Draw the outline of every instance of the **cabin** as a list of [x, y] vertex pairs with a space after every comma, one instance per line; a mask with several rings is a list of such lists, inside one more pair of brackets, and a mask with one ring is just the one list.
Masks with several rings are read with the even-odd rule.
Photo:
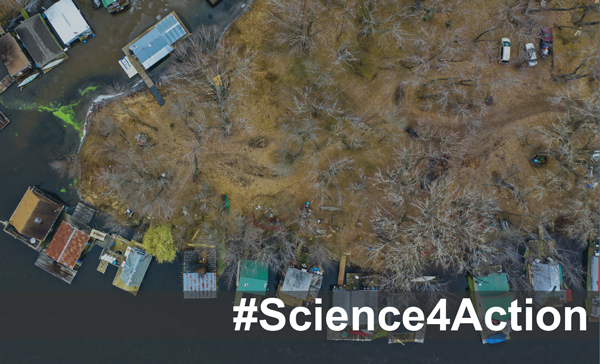
[[309, 270], [304, 269], [300, 269], [293, 267], [289, 267], [285, 274], [283, 279], [278, 288], [277, 295], [286, 305], [293, 307], [301, 306], [305, 301], [310, 302], [314, 302], [322, 285], [323, 279], [323, 273], [320, 267], [313, 267]]
[[45, 73], [65, 61], [68, 57], [63, 48], [58, 42], [51, 32], [42, 16], [38, 14], [23, 21], [20, 25], [15, 28], [15, 32], [34, 61], [37, 67]]
[[550, 306], [555, 307], [559, 307], [570, 301], [571, 293], [564, 284], [563, 279], [563, 274], [561, 265], [552, 261], [546, 263], [536, 260], [528, 264], [528, 268], [530, 283], [534, 291], [534, 302], [536, 306], [543, 307]]
[[246, 260], [242, 260], [238, 263], [237, 285], [237, 292], [244, 293], [251, 293], [257, 295], [264, 295], [266, 294], [268, 279], [268, 265], [264, 263], [255, 261]]
[[95, 35], [91, 28], [84, 18], [80, 11], [72, 0], [60, 0], [54, 4], [44, 12], [44, 17], [45, 17], [64, 47], [70, 47], [74, 42], [78, 40], [84, 43], [89, 39]]
[[45, 193], [36, 187], [29, 187], [13, 214], [5, 226], [4, 231], [37, 251], [41, 251], [43, 243], [49, 235], [65, 208], [65, 205], [55, 200]]
[[337, 286], [333, 288], [332, 297], [332, 307], [341, 307], [347, 312], [348, 321], [339, 321], [339, 323], [347, 323], [347, 327], [341, 331], [332, 331], [329, 327], [327, 330], [327, 340], [342, 341], [372, 341], [373, 332], [369, 331], [367, 326], [368, 322], [368, 316], [363, 313], [358, 316], [359, 330], [353, 330], [353, 323], [354, 319], [353, 308], [369, 307], [373, 310], [375, 320], [377, 320], [378, 310], [378, 290], [370, 289], [357, 289], [346, 286]]
[[34, 264], [54, 276], [70, 284], [74, 278], [81, 265], [83, 259], [82, 256], [86, 248], [91, 250], [90, 240], [90, 236], [66, 221], [62, 221], [48, 246], [40, 255]]
[[586, 308], [589, 322], [600, 322], [600, 280], [600, 246], [596, 242], [592, 241], [588, 250], [587, 279], [587, 285]]
[[133, 57], [147, 70], [171, 53], [176, 45], [190, 35], [189, 31], [185, 27], [174, 11], [167, 16], [134, 40], [127, 47], [129, 54], [129, 58]]
[[133, 294], [135, 296], [139, 290], [152, 259], [152, 255], [149, 254], [142, 249], [137, 247], [128, 247], [124, 254], [125, 258], [123, 265], [119, 269], [113, 281], [114, 286]]
[[217, 292], [216, 251], [214, 248], [207, 248], [200, 251], [193, 249], [188, 249], [183, 251], [183, 290], [185, 299], [200, 299], [217, 298]]
[[[475, 273], [469, 279], [469, 284], [472, 294], [472, 300], [483, 330], [481, 332], [482, 344], [489, 344], [502, 342], [510, 338], [510, 317], [507, 313], [511, 303], [514, 299], [514, 294], [510, 292], [506, 274], [500, 271], [484, 275], [480, 273]], [[507, 322], [507, 324], [502, 331], [494, 331], [487, 327], [485, 323], [485, 312], [492, 307], [500, 307], [504, 309], [507, 314], [501, 315], [495, 312], [492, 316], [492, 320]]]
[[9, 33], [8, 33], [0, 37], [0, 59], [3, 63], [13, 81], [9, 84], [5, 86], [3, 91], [15, 81], [16, 81], [18, 86], [21, 88], [41, 77], [40, 73], [18, 43], [16, 39]]

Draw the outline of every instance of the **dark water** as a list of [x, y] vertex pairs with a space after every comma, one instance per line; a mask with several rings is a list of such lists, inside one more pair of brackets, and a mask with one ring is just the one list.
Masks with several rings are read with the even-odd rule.
[[[100, 249], [94, 248], [70, 286], [34, 266], [38, 253], [2, 233], [0, 239], [0, 363], [98, 363], [102, 362], [195, 363], [269, 363], [273, 362], [302, 363], [322, 361], [334, 363], [548, 363], [570, 362], [577, 363], [598, 363], [598, 340], [516, 340], [496, 346], [481, 344], [477, 333], [473, 332], [461, 339], [428, 341], [423, 345], [389, 345], [382, 341], [367, 343], [333, 342], [311, 339], [288, 340], [275, 338], [270, 340], [249, 339], [239, 340], [216, 339], [188, 340], [161, 335], [159, 327], [142, 341], [137, 336], [127, 337], [116, 331], [95, 335], [96, 326], [90, 318], [105, 315], [113, 316], [139, 305], [145, 305], [159, 293], [172, 294], [181, 292], [178, 264], [151, 264], [139, 296], [133, 297], [111, 286], [117, 268], [111, 266], [104, 275], [96, 271]], [[226, 24], [238, 15], [242, 0], [225, 0], [213, 10], [203, 0], [171, 1], [132, 1], [132, 10], [113, 16], [102, 9], [92, 11], [91, 2], [76, 1], [97, 35], [86, 44], [78, 45], [68, 52], [70, 59], [21, 92], [15, 86], [0, 96], [1, 109], [13, 121], [0, 135], [0, 220], [8, 220], [28, 186], [35, 185], [56, 194], [73, 206], [77, 203], [77, 193], [69, 186], [71, 181], [59, 178], [50, 170], [49, 162], [55, 158], [77, 151], [83, 120], [92, 100], [106, 90], [102, 87], [115, 84], [131, 86], [140, 78], [128, 79], [117, 63], [122, 54], [121, 47], [155, 22], [157, 15], [165, 15], [174, 9], [190, 30], [202, 23]], [[25, 328], [26, 336], [12, 335], [8, 321], [21, 318], [26, 322], [29, 314], [15, 303], [14, 297], [26, 297], [31, 293], [36, 293], [31, 311], [49, 320], [39, 324], [48, 326], [53, 322], [74, 320], [74, 326], [83, 334], [73, 337], [64, 332], [41, 335], [35, 324], [28, 323]], [[70, 298], [88, 292], [104, 292], [108, 295], [122, 294], [122, 310], [90, 304], [87, 313], [69, 317], [69, 305], [77, 305]], [[197, 321], [198, 330], [209, 333], [217, 328], [201, 324], [215, 313], [203, 308], [203, 301], [186, 304], [190, 319]], [[149, 321], [164, 317], [161, 311], [142, 318]], [[50, 311], [49, 306], [62, 303], [67, 311]], [[164, 62], [151, 72], [151, 76], [159, 74], [168, 62]], [[70, 125], [59, 116], [70, 115], [77, 127]], [[56, 298], [56, 292], [64, 292], [64, 302]], [[232, 316], [218, 318], [229, 323]]]

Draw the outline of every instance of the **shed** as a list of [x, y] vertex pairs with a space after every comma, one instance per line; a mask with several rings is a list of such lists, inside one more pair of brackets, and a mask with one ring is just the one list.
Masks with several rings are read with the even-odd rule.
[[[478, 315], [483, 320], [486, 311], [492, 307], [502, 307], [508, 314], [508, 308], [514, 298], [514, 294], [509, 291], [509, 287], [507, 277], [505, 273], [493, 273], [486, 276], [475, 277], [473, 281], [474, 290], [476, 294], [476, 307]], [[491, 318], [502, 321], [507, 321], [509, 318], [509, 314], [501, 315], [495, 312]]]
[[14, 37], [9, 32], [0, 38], [0, 58], [7, 69], [8, 72], [11, 76], [16, 77], [32, 69], [32, 65], [25, 53], [24, 53]]
[[60, 0], [53, 5], [44, 12], [46, 18], [64, 46], [68, 46], [78, 39], [87, 37], [92, 35], [93, 33], [91, 28], [84, 18], [81, 13], [72, 0]]
[[193, 273], [183, 273], [183, 282], [184, 298], [217, 298], [217, 277], [215, 273], [210, 272], [205, 274]]
[[146, 253], [143, 249], [137, 248], [133, 248], [131, 252], [129, 253], [120, 273], [119, 277], [126, 286], [135, 287], [140, 287], [144, 277], [152, 259], [152, 255]]
[[564, 289], [562, 269], [558, 263], [552, 263], [546, 264], [534, 262], [529, 267], [530, 271], [531, 283], [535, 293], [535, 302], [536, 302], [542, 305], [552, 304], [554, 305], [563, 303], [567, 301], [567, 293]]
[[[332, 307], [341, 307], [347, 312], [348, 316], [347, 324], [352, 325], [353, 321], [353, 308], [370, 307], [377, 316], [378, 308], [378, 290], [334, 290], [332, 298]], [[359, 325], [365, 325], [368, 323], [366, 314], [361, 314], [359, 317]]]
[[56, 202], [44, 194], [42, 191], [35, 187], [29, 187], [24, 196], [8, 222], [15, 228], [18, 233], [27, 237], [36, 239], [39, 242], [45, 240], [65, 206]]
[[130, 44], [128, 48], [130, 53], [136, 57], [146, 70], [154, 65], [173, 51], [174, 44], [190, 35], [190, 34], [173, 11], [167, 16], [151, 28], [147, 30], [144, 34]]
[[61, 63], [68, 58], [61, 46], [53, 36], [41, 15], [38, 14], [23, 21], [20, 25], [15, 28], [15, 32], [35, 62], [38, 67], [45, 71], [47, 71]]
[[77, 263], [90, 238], [89, 235], [81, 231], [64, 221], [62, 221], [51, 241], [46, 251], [46, 254], [55, 261], [66, 266], [67, 267], [73, 269]]
[[288, 295], [302, 300], [306, 299], [311, 286], [313, 274], [289, 267], [287, 271], [284, 279], [283, 284], [281, 287], [281, 291]]
[[268, 281], [268, 265], [261, 262], [245, 260], [241, 260], [238, 266], [238, 281], [237, 292], [245, 292], [263, 295], [265, 295]]

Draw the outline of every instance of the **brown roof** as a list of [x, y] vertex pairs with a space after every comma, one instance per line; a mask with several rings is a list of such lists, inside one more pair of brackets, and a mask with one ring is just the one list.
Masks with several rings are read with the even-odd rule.
[[15, 39], [11, 34], [8, 33], [0, 38], [0, 59], [4, 64], [7, 69], [9, 74], [14, 76], [27, 67], [31, 65], [26, 55], [23, 52]]
[[40, 191], [33, 187], [29, 187], [27, 191], [9, 221], [19, 233], [28, 237], [32, 237], [41, 241], [45, 239], [48, 233], [53, 226], [65, 205], [58, 204], [42, 194]]
[[64, 221], [62, 221], [45, 253], [57, 262], [62, 264], [72, 269], [76, 264], [90, 237], [86, 234]]

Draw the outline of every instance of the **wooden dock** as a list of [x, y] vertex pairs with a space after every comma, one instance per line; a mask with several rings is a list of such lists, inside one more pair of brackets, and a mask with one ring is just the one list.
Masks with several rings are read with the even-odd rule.
[[[10, 75], [6, 75], [0, 82], [0, 94], [6, 91], [15, 81], [15, 79]], [[0, 128], [1, 130], [1, 126]]]
[[101, 260], [97, 268], [97, 271], [103, 274], [105, 273], [109, 264], [108, 262], [104, 261]]
[[78, 271], [68, 268], [63, 265], [56, 262], [42, 251], [39, 256], [34, 265], [44, 270], [54, 276], [60, 279], [69, 284], [71, 283]]
[[96, 211], [94, 208], [82, 202], [79, 202], [75, 209], [73, 213], [73, 217], [87, 225], [89, 225], [91, 222]]
[[141, 37], [147, 33], [144, 33], [129, 44], [122, 48], [123, 53], [127, 56], [128, 60], [135, 69], [147, 86], [151, 91], [155, 97], [159, 105], [162, 106], [166, 103], [160, 94], [154, 83], [148, 75], [145, 70], [143, 66], [135, 56], [129, 57], [129, 45], [137, 41]]
[[[10, 120], [3, 114], [5, 113], [0, 112], [0, 131], [4, 129], [10, 122]], [[4, 91], [0, 91], [1, 94]]]

